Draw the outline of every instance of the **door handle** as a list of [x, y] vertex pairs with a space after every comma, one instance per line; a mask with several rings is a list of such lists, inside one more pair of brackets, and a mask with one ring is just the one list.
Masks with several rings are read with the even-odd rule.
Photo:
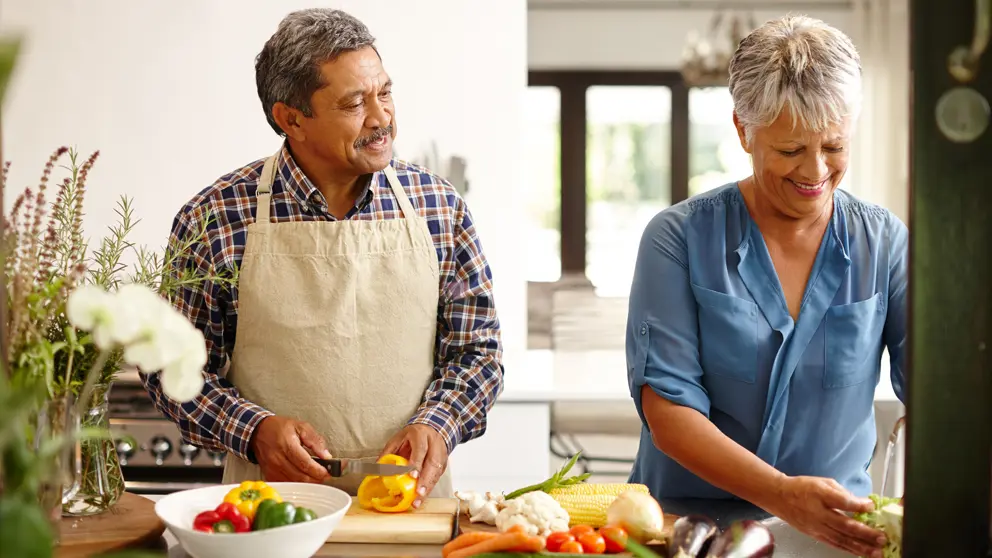
[[948, 64], [948, 69], [951, 75], [961, 83], [971, 82], [977, 75], [981, 58], [988, 46], [992, 32], [992, 0], [975, 0], [975, 22], [973, 38], [970, 46], [963, 45], [956, 48], [949, 57]]

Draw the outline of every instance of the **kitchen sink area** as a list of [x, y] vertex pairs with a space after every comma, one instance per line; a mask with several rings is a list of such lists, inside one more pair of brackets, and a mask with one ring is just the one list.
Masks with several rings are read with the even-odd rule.
[[768, 527], [775, 539], [775, 558], [851, 558], [851, 554], [835, 549], [800, 532], [778, 518], [770, 518], [762, 522]]

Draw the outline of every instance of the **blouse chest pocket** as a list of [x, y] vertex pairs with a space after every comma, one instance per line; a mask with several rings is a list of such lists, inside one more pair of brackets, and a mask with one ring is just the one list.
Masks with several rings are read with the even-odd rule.
[[698, 309], [699, 351], [700, 363], [705, 374], [714, 374], [747, 383], [755, 383], [757, 374], [758, 344], [758, 306], [753, 302], [693, 285], [692, 286]]
[[862, 301], [830, 307], [826, 312], [824, 324], [824, 344], [825, 354], [823, 386], [826, 389], [842, 388], [859, 384], [872, 377], [880, 358], [881, 336], [885, 318], [885, 299], [879, 292], [872, 297]]

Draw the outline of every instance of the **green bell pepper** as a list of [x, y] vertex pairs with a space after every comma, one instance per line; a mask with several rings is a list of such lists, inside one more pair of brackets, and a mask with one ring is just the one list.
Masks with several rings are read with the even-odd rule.
[[316, 519], [316, 513], [307, 508], [297, 507], [289, 502], [278, 502], [268, 499], [262, 501], [257, 508], [252, 528], [256, 531], [274, 528], [309, 521]]
[[315, 512], [307, 508], [297, 507], [296, 510], [293, 523], [301, 523], [313, 520], [317, 518]]

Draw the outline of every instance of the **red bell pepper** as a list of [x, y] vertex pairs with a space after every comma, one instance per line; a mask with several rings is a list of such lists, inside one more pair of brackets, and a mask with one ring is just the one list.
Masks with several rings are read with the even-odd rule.
[[194, 518], [193, 529], [198, 531], [210, 533], [242, 533], [251, 531], [251, 521], [237, 509], [236, 505], [226, 502], [221, 504], [214, 510], [203, 511]]

